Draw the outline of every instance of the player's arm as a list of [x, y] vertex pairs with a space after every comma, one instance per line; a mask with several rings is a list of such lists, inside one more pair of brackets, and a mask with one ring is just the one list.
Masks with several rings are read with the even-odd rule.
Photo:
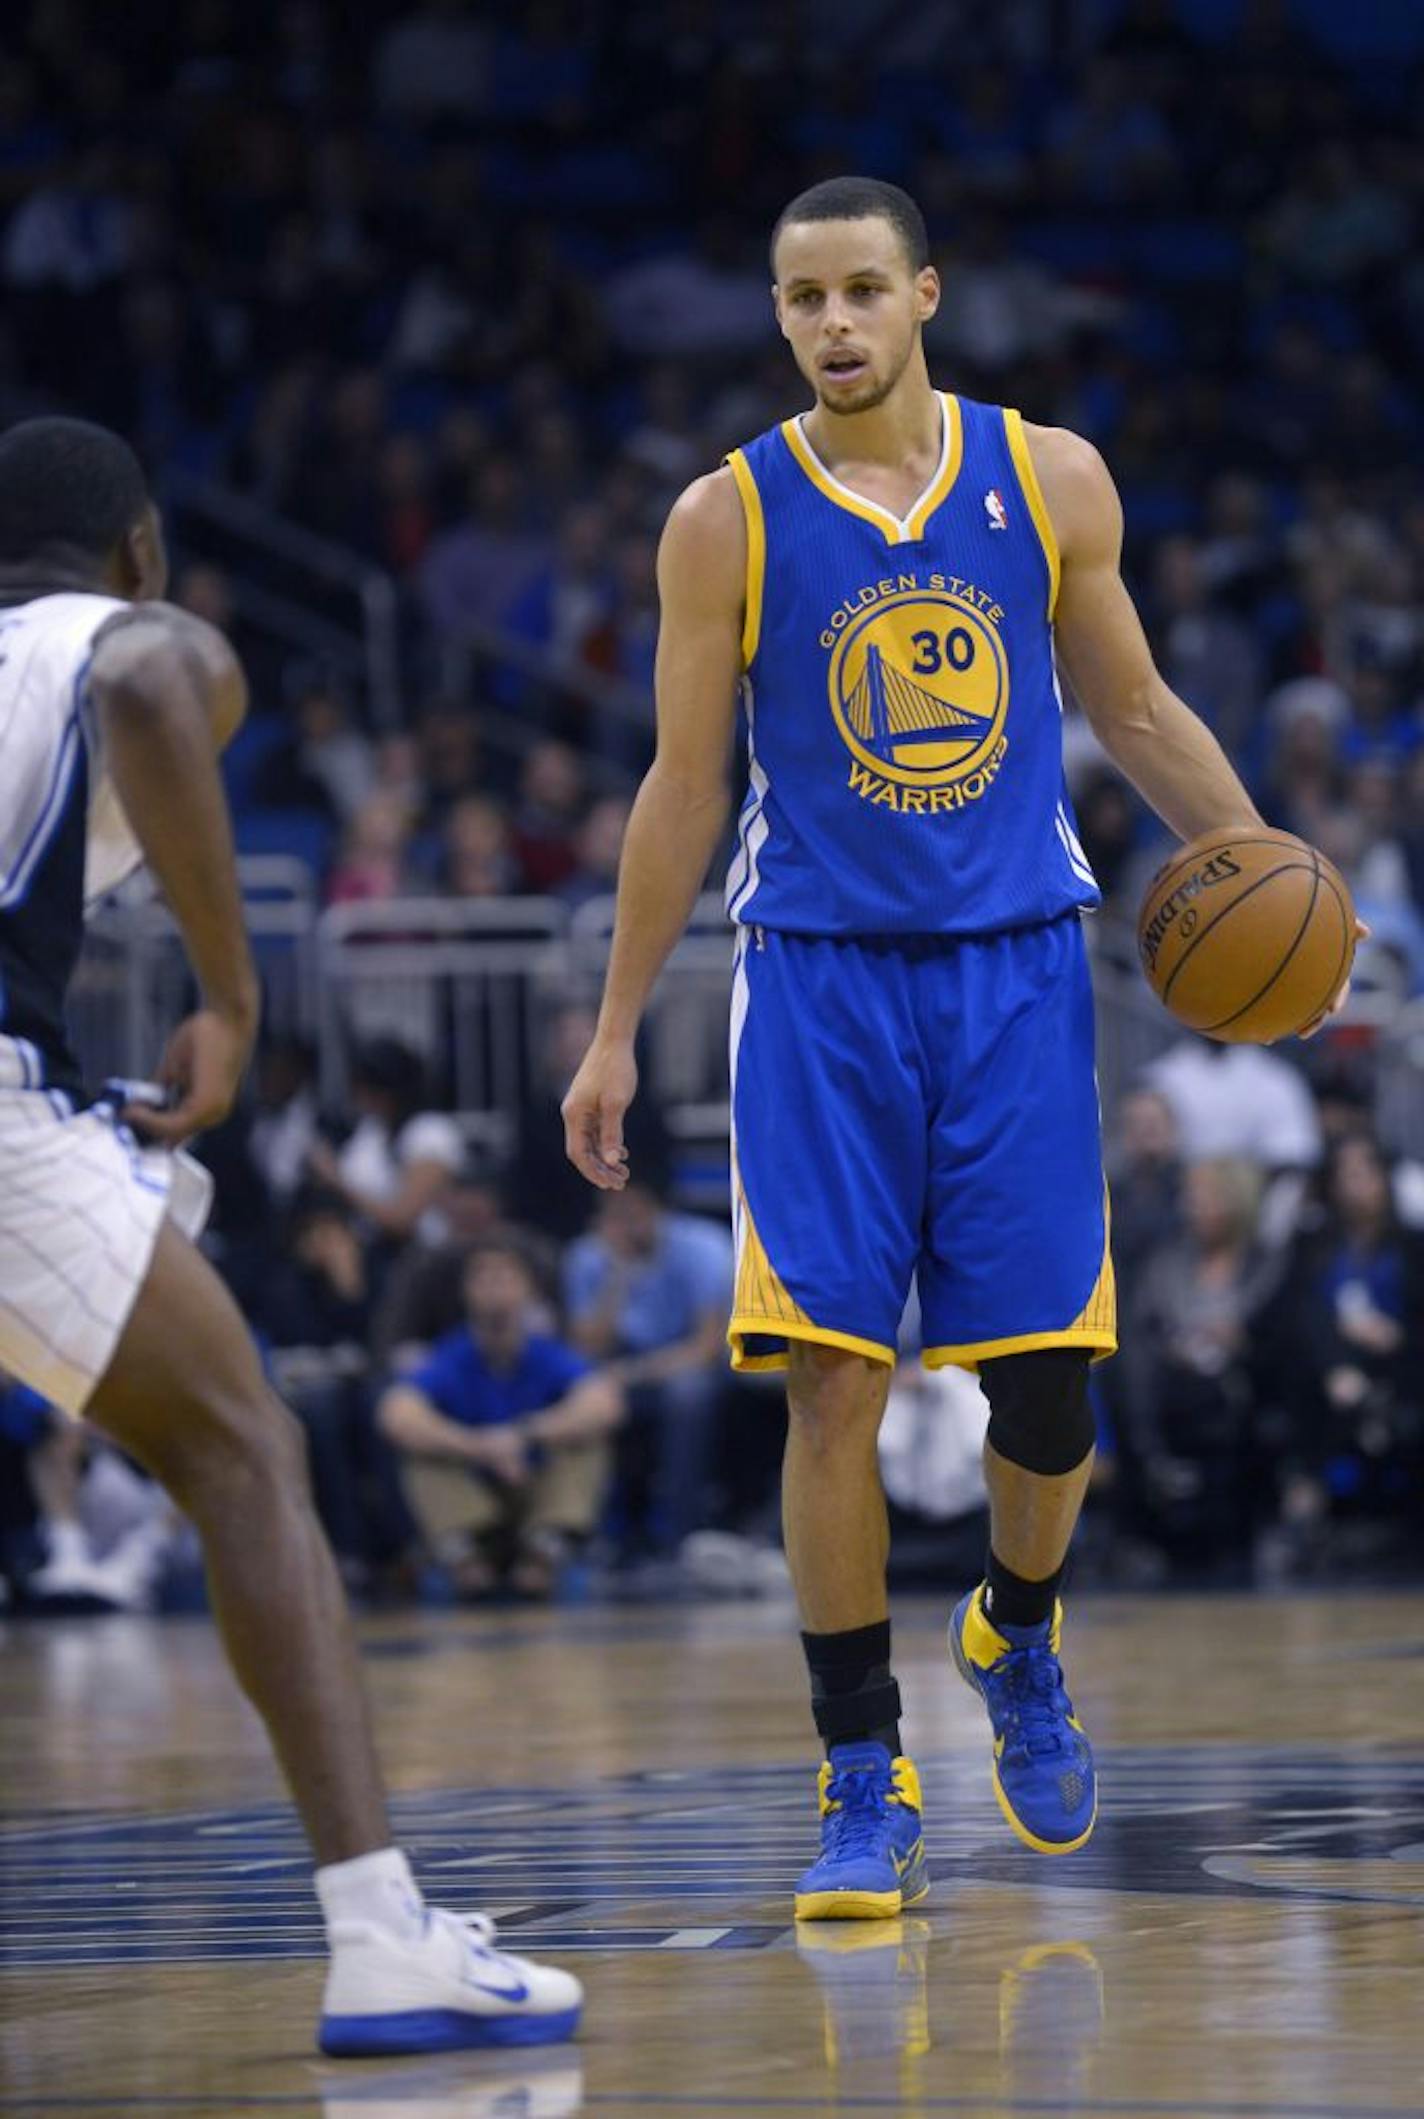
[[1030, 449], [1059, 545], [1061, 578], [1055, 617], [1056, 650], [1089, 722], [1105, 750], [1170, 829], [1187, 841], [1210, 829], [1261, 823], [1260, 815], [1213, 734], [1161, 677], [1120, 571], [1123, 530], [1122, 506], [1109, 472], [1093, 446], [1067, 430], [1028, 427]]
[[731, 472], [722, 470], [694, 482], [673, 506], [657, 559], [661, 620], [656, 665], [657, 751], [633, 807], [621, 857], [615, 930], [597, 1031], [563, 1106], [567, 1153], [583, 1175], [602, 1189], [618, 1189], [627, 1181], [622, 1119], [637, 1087], [633, 1048], [639, 1020], [658, 973], [686, 926], [724, 826], [730, 805], [729, 770], [739, 682], [747, 546], [744, 514]]
[[150, 1137], [170, 1145], [220, 1120], [231, 1106], [257, 1031], [260, 989], [245, 929], [229, 813], [218, 767], [219, 752], [244, 717], [247, 694], [239, 662], [220, 632], [184, 612], [157, 604], [134, 607], [96, 637], [90, 683], [111, 780], [130, 827], [178, 922], [201, 995], [199, 1010], [174, 1032], [160, 1075], [177, 1099], [169, 1111], [125, 1114]]

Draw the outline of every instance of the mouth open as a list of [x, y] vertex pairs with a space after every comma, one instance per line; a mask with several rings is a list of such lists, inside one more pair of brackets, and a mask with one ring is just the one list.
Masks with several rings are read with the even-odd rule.
[[848, 351], [839, 351], [825, 356], [820, 365], [822, 374], [838, 382], [852, 380], [864, 374], [868, 364], [862, 356]]

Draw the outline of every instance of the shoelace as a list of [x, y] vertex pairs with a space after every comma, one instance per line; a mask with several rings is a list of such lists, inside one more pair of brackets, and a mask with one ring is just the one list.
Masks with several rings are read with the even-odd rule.
[[890, 1787], [881, 1775], [861, 1769], [834, 1775], [827, 1788], [827, 1800], [841, 1806], [830, 1815], [831, 1837], [838, 1855], [854, 1855], [877, 1852], [880, 1832], [887, 1819]]
[[1002, 1726], [1006, 1749], [1020, 1750], [1032, 1757], [1049, 1756], [1071, 1750], [1071, 1734], [1065, 1724], [1072, 1707], [1063, 1688], [1061, 1663], [1045, 1643], [1013, 1648], [986, 1672], [986, 1681], [993, 1697], [994, 1721]]

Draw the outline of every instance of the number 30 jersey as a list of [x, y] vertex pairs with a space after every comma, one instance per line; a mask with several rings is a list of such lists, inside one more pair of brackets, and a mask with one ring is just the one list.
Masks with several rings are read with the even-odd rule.
[[1078, 837], [1063, 777], [1060, 697], [1052, 653], [1059, 555], [1018, 412], [943, 395], [941, 460], [928, 487], [903, 519], [841, 485], [818, 458], [799, 419], [788, 421], [728, 456], [747, 519], [748, 565], [743, 655], [751, 775], [726, 893], [737, 923], [818, 935], [986, 934], [1048, 920], [1101, 899]]

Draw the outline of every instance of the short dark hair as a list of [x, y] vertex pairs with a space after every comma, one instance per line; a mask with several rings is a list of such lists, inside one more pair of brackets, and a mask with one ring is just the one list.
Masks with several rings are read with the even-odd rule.
[[909, 194], [894, 184], [874, 178], [847, 176], [825, 180], [800, 193], [782, 210], [773, 230], [770, 247], [773, 275], [778, 238], [788, 225], [824, 221], [878, 218], [887, 220], [898, 234], [913, 272], [918, 273], [930, 263], [929, 237], [921, 210]]
[[0, 435], [0, 564], [15, 564], [58, 549], [77, 552], [96, 561], [106, 559], [127, 531], [139, 523], [150, 500], [147, 481], [135, 452], [119, 435], [97, 424], [55, 415], [23, 421]]

